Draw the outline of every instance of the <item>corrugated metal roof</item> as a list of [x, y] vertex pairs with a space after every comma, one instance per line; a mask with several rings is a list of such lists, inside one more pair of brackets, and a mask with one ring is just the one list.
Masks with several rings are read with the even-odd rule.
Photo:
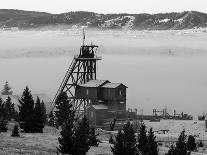
[[84, 84], [78, 84], [79, 86], [84, 87], [98, 87], [106, 83], [110, 83], [109, 82], [108, 80], [91, 80], [89, 81]]
[[[107, 88], [116, 88], [121, 85], [124, 85], [121, 83], [107, 83], [102, 86], [100, 87]], [[125, 84], [124, 86], [126, 87]]]
[[101, 104], [97, 104], [99, 105], [92, 105], [93, 108], [98, 110], [101, 109], [99, 110], [104, 109], [108, 109], [108, 106]]

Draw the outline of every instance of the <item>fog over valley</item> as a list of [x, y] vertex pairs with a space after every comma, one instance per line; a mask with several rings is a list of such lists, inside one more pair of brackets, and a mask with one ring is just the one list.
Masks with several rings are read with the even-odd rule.
[[[190, 29], [192, 30], [152, 31], [129, 31], [107, 30], [103, 31], [91, 30], [86, 30], [86, 43], [89, 44], [93, 43], [99, 46], [97, 54], [102, 56], [103, 60], [99, 61], [97, 68], [98, 69], [97, 78], [122, 83], [128, 86], [127, 93], [127, 107], [134, 108], [138, 108], [139, 113], [143, 108], [145, 113], [152, 114], [152, 108], [163, 109], [166, 105], [171, 114], [175, 108], [179, 112], [189, 113], [195, 115], [207, 112], [206, 106], [207, 100], [206, 91], [207, 93], [207, 72], [206, 68], [207, 64], [207, 29]], [[0, 71], [1, 75], [0, 82], [2, 86], [7, 79], [15, 94], [21, 94], [27, 84], [33, 93], [46, 93], [52, 100], [73, 58], [73, 56], [79, 54], [79, 49], [82, 43], [82, 29], [68, 29], [70, 30], [58, 31], [0, 31]]]

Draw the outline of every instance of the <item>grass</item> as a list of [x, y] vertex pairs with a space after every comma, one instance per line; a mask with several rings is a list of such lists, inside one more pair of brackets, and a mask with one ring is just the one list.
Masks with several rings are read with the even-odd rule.
[[[20, 154], [27, 155], [55, 155], [57, 154], [56, 149], [58, 146], [58, 142], [59, 132], [57, 129], [50, 127], [46, 126], [43, 133], [20, 133], [20, 137], [11, 137], [12, 130], [14, 125], [14, 123], [9, 123], [8, 128], [8, 132], [4, 133], [0, 133], [0, 155], [16, 155]], [[93, 155], [102, 154], [109, 155], [111, 154], [110, 149], [110, 144], [104, 140], [106, 140], [108, 136], [104, 137], [102, 133], [99, 138], [103, 137], [103, 142], [104, 143], [100, 143], [98, 147], [91, 147], [87, 155]]]
[[[11, 137], [12, 130], [14, 125], [14, 121], [13, 123], [9, 123], [8, 128], [8, 132], [4, 133], [0, 133], [0, 155], [16, 155], [20, 154], [27, 155], [55, 155], [57, 154], [56, 149], [58, 145], [59, 130], [56, 129], [51, 127], [46, 126], [43, 133], [20, 133], [20, 137]], [[111, 146], [108, 142], [110, 135], [116, 136], [117, 132], [115, 131], [105, 131], [102, 130], [98, 131], [99, 135], [98, 138], [101, 142], [98, 147], [91, 147], [87, 154], [88, 155], [112, 155], [111, 150]], [[168, 150], [171, 143], [162, 142], [162, 145], [159, 145], [159, 153], [160, 155], [164, 155]], [[207, 153], [206, 148], [206, 141], [203, 148], [198, 148], [198, 152], [194, 152], [191, 154], [195, 155], [199, 155], [203, 153], [205, 154]], [[158, 136], [157, 134], [158, 138], [159, 140], [159, 134]]]

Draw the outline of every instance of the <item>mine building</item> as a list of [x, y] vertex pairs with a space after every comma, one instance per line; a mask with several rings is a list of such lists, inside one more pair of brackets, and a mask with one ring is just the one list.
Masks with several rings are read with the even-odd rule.
[[87, 82], [82, 84], [78, 84], [75, 91], [75, 97], [78, 99], [88, 100], [90, 102], [86, 108], [86, 114], [89, 120], [90, 124], [95, 125], [101, 125], [104, 121], [105, 120], [112, 118], [116, 118], [126, 113], [126, 88], [128, 87], [121, 83], [111, 83], [110, 81], [106, 80], [90, 80]]

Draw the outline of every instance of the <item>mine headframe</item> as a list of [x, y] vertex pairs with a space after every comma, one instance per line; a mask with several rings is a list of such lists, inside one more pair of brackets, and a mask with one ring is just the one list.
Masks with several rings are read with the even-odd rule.
[[79, 55], [74, 56], [70, 66], [67, 71], [57, 92], [54, 99], [53, 100], [53, 109], [55, 106], [55, 102], [57, 98], [60, 93], [65, 92], [68, 94], [70, 101], [73, 105], [73, 109], [76, 110], [77, 114], [79, 115], [83, 113], [85, 109], [89, 104], [89, 100], [87, 99], [80, 99], [76, 98], [75, 94], [75, 90], [78, 84], [82, 84], [87, 82], [90, 80], [95, 80], [96, 78], [96, 64], [97, 60], [101, 60], [101, 57], [96, 56], [96, 53], [98, 46], [94, 45], [83, 45], [80, 47], [80, 51]]

